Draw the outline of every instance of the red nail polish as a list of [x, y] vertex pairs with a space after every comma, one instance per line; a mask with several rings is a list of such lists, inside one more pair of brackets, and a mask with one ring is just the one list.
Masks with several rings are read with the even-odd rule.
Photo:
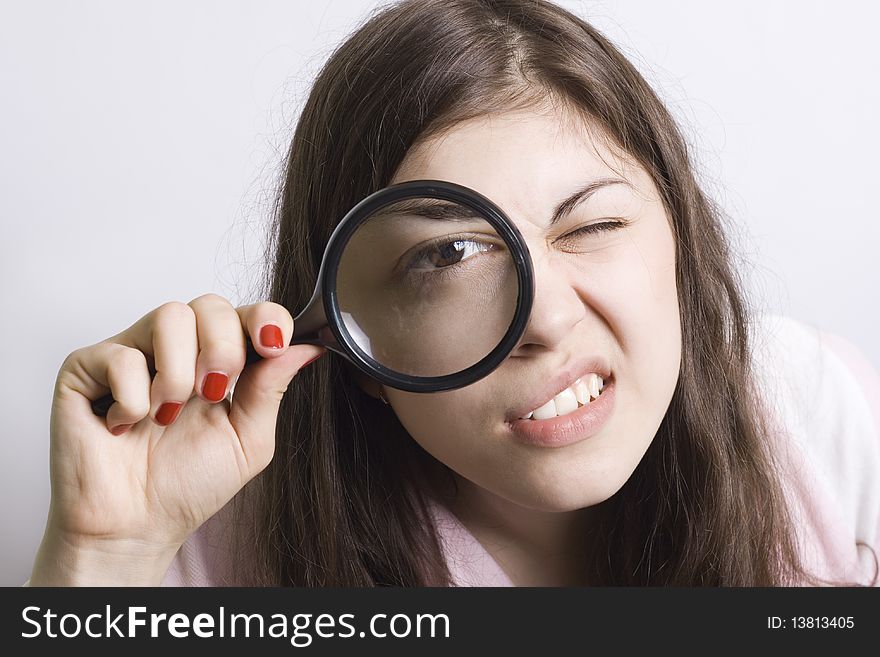
[[260, 343], [265, 347], [275, 349], [279, 349], [283, 348], [283, 337], [281, 329], [277, 325], [267, 324], [260, 331]]
[[321, 353], [303, 364], [300, 369], [301, 369], [312, 363], [323, 355], [323, 353]]
[[123, 424], [117, 426], [110, 429], [110, 431], [113, 435], [118, 436], [126, 432], [134, 424]]
[[203, 386], [202, 392], [205, 398], [213, 403], [221, 400], [225, 397], [228, 378], [225, 374], [217, 372], [211, 372], [206, 377]]
[[183, 404], [174, 402], [166, 402], [161, 405], [156, 415], [156, 421], [159, 425], [166, 426], [171, 424], [176, 419]]

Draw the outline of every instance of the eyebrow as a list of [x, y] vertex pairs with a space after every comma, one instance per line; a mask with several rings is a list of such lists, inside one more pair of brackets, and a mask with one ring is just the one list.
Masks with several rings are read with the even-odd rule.
[[473, 209], [464, 205], [439, 199], [417, 197], [395, 202], [383, 208], [376, 214], [381, 216], [416, 215], [424, 218], [442, 221], [469, 221], [475, 219], [483, 220], [482, 214]]
[[[483, 218], [478, 212], [466, 206], [438, 199], [412, 198], [392, 203], [377, 214], [394, 216], [399, 215], [415, 215], [434, 220], [465, 222]], [[602, 178], [593, 180], [557, 205], [552, 214], [550, 225], [554, 225], [560, 221], [580, 204], [586, 201], [598, 190], [612, 185], [621, 184], [632, 187], [628, 181], [620, 178]]]
[[554, 210], [550, 223], [551, 226], [556, 224], [568, 214], [573, 211], [576, 206], [585, 201], [598, 190], [605, 187], [617, 184], [623, 184], [631, 187], [629, 182], [620, 178], [601, 178], [592, 181], [582, 188], [561, 202]]

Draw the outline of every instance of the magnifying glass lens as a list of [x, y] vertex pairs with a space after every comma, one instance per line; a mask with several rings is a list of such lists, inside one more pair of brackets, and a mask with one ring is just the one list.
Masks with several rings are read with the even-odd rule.
[[360, 223], [341, 252], [336, 281], [337, 302], [344, 327], [363, 354], [397, 373], [422, 377], [435, 377], [457, 373], [481, 361], [501, 342], [515, 317], [519, 288], [515, 262], [503, 238], [479, 212], [463, 204], [434, 198], [412, 197], [381, 207]]

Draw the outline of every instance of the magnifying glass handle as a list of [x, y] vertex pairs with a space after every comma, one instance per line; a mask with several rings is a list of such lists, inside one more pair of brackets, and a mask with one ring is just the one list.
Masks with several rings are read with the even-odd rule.
[[[294, 334], [290, 344], [314, 344], [324, 346], [335, 350], [336, 341], [327, 324], [326, 318], [317, 288], [316, 292], [305, 309], [294, 319]], [[91, 408], [96, 416], [105, 417], [109, 409], [115, 401], [111, 393], [91, 402]], [[250, 337], [246, 337], [246, 366], [263, 358], [256, 350]], [[155, 370], [150, 366], [149, 371], [151, 380], [155, 375]]]

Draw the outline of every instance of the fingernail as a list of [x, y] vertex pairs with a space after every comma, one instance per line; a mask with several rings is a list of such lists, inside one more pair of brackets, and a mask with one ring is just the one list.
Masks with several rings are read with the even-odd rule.
[[283, 348], [283, 337], [281, 329], [277, 325], [271, 324], [266, 324], [260, 331], [260, 342], [265, 348], [279, 349]]
[[134, 424], [123, 424], [117, 426], [110, 429], [110, 431], [113, 435], [118, 436], [126, 432]]
[[203, 384], [202, 393], [206, 399], [212, 402], [216, 402], [221, 400], [225, 397], [228, 378], [225, 374], [217, 372], [212, 372], [207, 375]]
[[170, 425], [176, 419], [183, 404], [174, 402], [166, 402], [161, 405], [156, 415], [156, 421], [159, 425], [164, 426]]
[[312, 363], [323, 355], [323, 353], [321, 353], [303, 364], [300, 369], [301, 369]]

